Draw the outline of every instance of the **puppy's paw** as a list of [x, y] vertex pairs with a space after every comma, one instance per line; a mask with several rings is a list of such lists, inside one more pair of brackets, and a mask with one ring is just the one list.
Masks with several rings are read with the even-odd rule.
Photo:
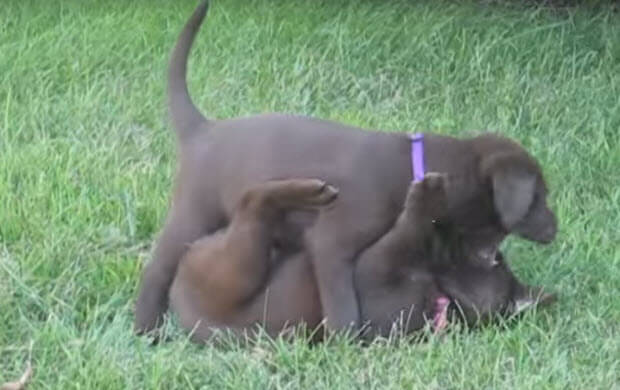
[[339, 192], [337, 188], [319, 179], [295, 179], [290, 181], [289, 182], [289, 189], [286, 201], [290, 207], [301, 208], [314, 208], [328, 205], [334, 201], [338, 196]]
[[537, 286], [533, 287], [531, 286], [527, 286], [521, 296], [516, 297], [513, 306], [513, 314], [519, 314], [529, 309], [548, 306], [554, 303], [558, 300], [557, 294], [552, 292], [546, 291], [543, 287]]
[[408, 211], [413, 213], [418, 217], [426, 217], [434, 220], [440, 218], [446, 212], [447, 206], [446, 190], [449, 178], [447, 174], [441, 173], [431, 172], [426, 174], [423, 180], [418, 182], [413, 182], [410, 186], [406, 204]]
[[315, 182], [312, 189], [303, 201], [307, 206], [314, 207], [323, 206], [327, 205], [331, 203], [338, 197], [339, 191], [337, 188], [321, 180], [309, 179], [309, 181]]

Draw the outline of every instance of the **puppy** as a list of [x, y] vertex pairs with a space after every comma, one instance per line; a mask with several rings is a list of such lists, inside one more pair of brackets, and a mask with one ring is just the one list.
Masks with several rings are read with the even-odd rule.
[[[169, 70], [168, 94], [171, 117], [178, 139], [178, 174], [167, 220], [155, 246], [153, 257], [144, 270], [136, 306], [135, 330], [139, 332], [149, 331], [158, 326], [168, 306], [169, 289], [188, 244], [227, 226], [233, 218], [235, 208], [246, 191], [264, 181], [297, 177], [320, 177], [339, 188], [341, 194], [329, 209], [320, 213], [316, 222], [304, 237], [304, 245], [311, 263], [328, 329], [334, 331], [360, 326], [360, 310], [355, 291], [353, 274], [358, 254], [370, 247], [389, 230], [399, 215], [412, 177], [412, 141], [407, 135], [380, 131], [367, 131], [333, 122], [298, 116], [273, 114], [225, 120], [206, 119], [198, 110], [189, 96], [186, 83], [187, 59], [192, 43], [206, 13], [207, 3], [201, 3], [185, 26], [172, 53]], [[491, 135], [462, 139], [426, 134], [424, 138], [424, 162], [426, 170], [462, 177], [464, 181], [459, 192], [449, 192], [447, 200], [451, 218], [443, 221], [449, 227], [458, 225], [467, 259], [475, 263], [493, 263], [499, 243], [510, 233], [538, 242], [550, 242], [556, 236], [556, 220], [546, 201], [547, 192], [539, 165], [521, 146], [507, 139]], [[293, 217], [288, 229], [282, 229], [282, 242], [295, 243], [300, 228]]]
[[[305, 179], [266, 181], [243, 194], [228, 228], [194, 242], [181, 262], [170, 295], [173, 310], [178, 314], [182, 326], [190, 332], [195, 341], [207, 341], [220, 329], [239, 335], [251, 335], [260, 324], [270, 336], [279, 335], [290, 327], [303, 325], [314, 334], [316, 341], [322, 337], [321, 329], [317, 329], [324, 317], [317, 284], [310, 259], [305, 251], [288, 252], [275, 250], [279, 245], [276, 232], [289, 213], [295, 210], [312, 209], [333, 204], [339, 191], [319, 180]], [[427, 246], [434, 229], [433, 221], [445, 217], [444, 175], [428, 175], [423, 181], [412, 185], [404, 207], [394, 226], [369, 250], [361, 254], [355, 273], [355, 282], [365, 328], [364, 337], [387, 336], [396, 327], [405, 333], [420, 329], [432, 318], [437, 331], [446, 325], [448, 301], [459, 307], [468, 322], [474, 323], [479, 316], [503, 313], [518, 301], [524, 299], [527, 288], [519, 283], [505, 264], [469, 271], [465, 262], [455, 261], [438, 278], [433, 270], [447, 266], [427, 257], [433, 252]], [[456, 267], [465, 267], [472, 275], [462, 278]]]
[[[459, 234], [453, 232], [448, 241], [438, 231], [445, 220], [453, 218], [448, 205], [448, 188], [452, 186], [446, 175], [438, 174], [427, 174], [423, 181], [411, 185], [404, 207], [393, 227], [372, 246], [359, 256], [354, 273], [362, 320], [366, 323], [365, 337], [386, 336], [395, 331], [406, 334], [421, 328], [430, 320], [437, 331], [446, 326], [448, 316], [463, 318], [470, 326], [487, 321], [493, 317], [512, 314], [529, 303], [552, 301], [553, 295], [543, 293], [541, 288], [533, 288], [524, 285], [516, 279], [500, 253], [494, 254], [492, 264], [471, 262], [466, 257], [472, 252], [463, 249], [467, 243], [453, 237]], [[453, 228], [458, 232], [463, 228], [457, 225]]]

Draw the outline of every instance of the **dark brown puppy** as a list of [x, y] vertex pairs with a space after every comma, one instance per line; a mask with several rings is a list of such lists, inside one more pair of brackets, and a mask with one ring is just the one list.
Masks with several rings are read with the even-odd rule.
[[[471, 253], [462, 251], [463, 246], [458, 236], [445, 240], [438, 232], [443, 221], [453, 218], [448, 208], [449, 189], [458, 190], [450, 185], [446, 175], [436, 174], [427, 174], [423, 181], [411, 185], [404, 207], [393, 227], [372, 246], [360, 255], [355, 268], [354, 279], [360, 305], [361, 319], [368, 325], [364, 335], [371, 337], [378, 335], [386, 336], [395, 331], [405, 334], [421, 328], [430, 319], [434, 319], [434, 326], [441, 328], [446, 321], [445, 305], [440, 303], [442, 299], [451, 303], [450, 309], [470, 325], [497, 315], [513, 314], [527, 303], [547, 302], [552, 299], [551, 294], [542, 294], [542, 289], [527, 287], [517, 280], [499, 252], [493, 255], [494, 264], [478, 264], [462, 257]], [[452, 247], [450, 251], [442, 251], [446, 247]]]
[[[181, 262], [170, 295], [173, 310], [178, 314], [183, 327], [191, 332], [195, 341], [208, 341], [215, 331], [224, 329], [238, 335], [252, 333], [259, 324], [273, 337], [290, 327], [303, 324], [313, 332], [324, 318], [311, 263], [304, 250], [291, 253], [273, 252], [277, 241], [277, 227], [283, 223], [286, 213], [296, 209], [324, 206], [332, 202], [337, 194], [335, 189], [318, 180], [300, 179], [295, 180], [270, 181], [258, 185], [243, 196], [228, 228], [199, 240], [193, 244]], [[439, 299], [451, 297], [469, 323], [474, 323], [481, 315], [500, 314], [510, 310], [529, 290], [518, 282], [504, 263], [491, 267], [462, 266], [462, 261], [444, 265], [434, 264], [427, 245], [434, 229], [433, 220], [444, 216], [444, 176], [428, 175], [424, 181], [412, 185], [402, 212], [393, 228], [370, 250], [361, 254], [356, 270], [355, 279], [363, 320], [366, 326], [364, 337], [386, 336], [394, 330], [406, 333], [422, 328], [429, 319], [434, 318], [446, 323], [447, 309], [436, 307]], [[435, 266], [446, 267], [438, 281], [432, 270]], [[321, 337], [320, 329], [314, 336]]]
[[[137, 331], [147, 331], [157, 327], [168, 305], [168, 293], [180, 259], [185, 252], [188, 244], [227, 225], [240, 198], [247, 189], [266, 180], [296, 177], [320, 177], [340, 188], [340, 197], [329, 211], [322, 213], [307, 237], [307, 248], [315, 271], [320, 298], [329, 329], [336, 330], [359, 324], [359, 309], [353, 284], [353, 270], [356, 257], [387, 232], [398, 216], [412, 176], [410, 161], [411, 147], [409, 138], [402, 134], [366, 131], [333, 122], [289, 115], [265, 115], [227, 120], [207, 120], [192, 103], [185, 80], [188, 54], [196, 33], [206, 13], [206, 3], [202, 3], [196, 10], [181, 33], [170, 62], [168, 91], [172, 121], [177, 132], [179, 168], [175, 191], [167, 220], [155, 248], [153, 259], [145, 269], [137, 302], [135, 327]], [[471, 258], [491, 263], [499, 243], [510, 232], [534, 241], [550, 242], [556, 235], [555, 217], [546, 204], [546, 192], [541, 171], [535, 161], [516, 143], [496, 136], [488, 135], [465, 140], [431, 135], [424, 137], [427, 171], [442, 172], [461, 177], [465, 181], [459, 193], [450, 193], [448, 202], [453, 218], [445, 223], [459, 226]], [[299, 230], [292, 221], [281, 238], [284, 243], [297, 241]]]

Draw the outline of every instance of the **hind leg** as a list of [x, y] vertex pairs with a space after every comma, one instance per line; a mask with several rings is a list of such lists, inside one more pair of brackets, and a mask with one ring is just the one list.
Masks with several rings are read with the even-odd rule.
[[[199, 240], [193, 245], [181, 262], [171, 294], [174, 309], [179, 315], [184, 327], [193, 328], [197, 321], [207, 321], [212, 326], [243, 327], [261, 320], [260, 315], [253, 318], [244, 311], [256, 297], [262, 293], [269, 279], [271, 271], [274, 226], [280, 223], [286, 211], [297, 209], [314, 209], [328, 204], [336, 198], [337, 192], [334, 188], [319, 180], [309, 179], [295, 179], [289, 180], [268, 181], [249, 190], [243, 195], [234, 212], [232, 220], [227, 229]], [[206, 332], [201, 328], [200, 333]]]
[[204, 261], [204, 267], [209, 269], [201, 283], [208, 292], [207, 296], [217, 296], [226, 301], [227, 306], [235, 306], [250, 299], [263, 287], [269, 273], [270, 256], [273, 245], [273, 233], [275, 225], [281, 221], [285, 212], [293, 209], [314, 208], [328, 204], [337, 197], [337, 191], [323, 181], [311, 179], [293, 179], [291, 180], [274, 180], [263, 183], [247, 191], [242, 197], [234, 213], [232, 220], [225, 233], [215, 242], [211, 240], [202, 241], [188, 253], [188, 258], [192, 258], [196, 262]]

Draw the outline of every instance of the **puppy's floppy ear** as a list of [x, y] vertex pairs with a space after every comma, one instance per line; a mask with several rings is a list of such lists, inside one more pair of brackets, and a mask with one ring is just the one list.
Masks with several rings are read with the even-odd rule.
[[493, 194], [493, 198], [496, 210], [500, 217], [502, 224], [507, 230], [511, 230], [515, 225], [525, 217], [534, 199], [535, 191], [536, 177], [520, 172], [509, 171], [507, 172], [497, 172], [492, 176]]
[[499, 153], [484, 160], [482, 168], [484, 176], [489, 178], [492, 188], [493, 200], [496, 211], [499, 216], [504, 228], [510, 231], [526, 216], [534, 200], [536, 189], [537, 176], [529, 166], [528, 162], [522, 155], [513, 153]]

